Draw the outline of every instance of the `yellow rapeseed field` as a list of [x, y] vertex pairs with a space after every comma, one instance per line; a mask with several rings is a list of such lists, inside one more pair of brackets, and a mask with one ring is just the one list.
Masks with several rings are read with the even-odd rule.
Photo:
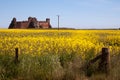
[[13, 54], [16, 47], [20, 49], [19, 50], [20, 54], [30, 54], [34, 55], [49, 54], [57, 54], [66, 53], [68, 54], [73, 53], [78, 54], [82, 56], [82, 58], [86, 58], [85, 57], [92, 49], [95, 55], [99, 53], [100, 53], [102, 47], [108, 47], [110, 50], [111, 54], [119, 54], [120, 52], [120, 30], [58, 30], [60, 31], [56, 30], [20, 30], [14, 29], [16, 30], [0, 30], [0, 45], [1, 53], [7, 52], [11, 54]]
[[[0, 32], [0, 80], [90, 80], [100, 80], [98, 79], [105, 80], [116, 80], [120, 80], [119, 74], [120, 72], [120, 67], [119, 69], [120, 63], [120, 30], [50, 30], [20, 29], [1, 29]], [[90, 70], [87, 70], [85, 66], [86, 66], [87, 62], [94, 58], [95, 56], [100, 54], [103, 47], [109, 48], [111, 56], [111, 71], [112, 73], [107, 77], [103, 74], [96, 75], [95, 76], [94, 71], [96, 71], [98, 64], [94, 64]], [[16, 65], [14, 62], [15, 47], [19, 49], [19, 57], [18, 59], [19, 61]], [[86, 77], [86, 71], [92, 71], [89, 73], [94, 74], [94, 76], [89, 77], [91, 78]]]

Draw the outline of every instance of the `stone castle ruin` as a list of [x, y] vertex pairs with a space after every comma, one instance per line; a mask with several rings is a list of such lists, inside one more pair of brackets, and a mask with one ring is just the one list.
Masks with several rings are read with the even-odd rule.
[[48, 18], [46, 18], [46, 21], [36, 21], [38, 20], [34, 17], [30, 17], [29, 16], [28, 21], [17, 21], [16, 18], [13, 18], [13, 19], [10, 24], [8, 28], [9, 29], [21, 29], [34, 28], [38, 29], [43, 28], [52, 28], [50, 23], [50, 19]]

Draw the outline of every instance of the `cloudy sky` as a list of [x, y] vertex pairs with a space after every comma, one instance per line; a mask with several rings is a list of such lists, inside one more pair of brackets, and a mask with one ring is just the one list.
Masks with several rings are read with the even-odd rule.
[[27, 20], [28, 16], [35, 17], [39, 20], [46, 20], [44, 19], [49, 18], [51, 19], [51, 23], [53, 27], [57, 27], [57, 15], [60, 15], [60, 27], [64, 27], [79, 28], [116, 28], [120, 27], [120, 0], [0, 0], [0, 28], [7, 28], [13, 17], [16, 17], [18, 21]]

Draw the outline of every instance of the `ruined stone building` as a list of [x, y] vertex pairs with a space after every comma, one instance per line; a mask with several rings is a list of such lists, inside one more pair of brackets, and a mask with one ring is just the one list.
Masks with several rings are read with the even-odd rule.
[[13, 18], [13, 19], [10, 24], [9, 27], [9, 29], [21, 29], [34, 28], [38, 28], [36, 29], [43, 28], [51, 28], [50, 19], [48, 18], [46, 18], [46, 21], [39, 21], [34, 17], [29, 17], [27, 21], [17, 21], [16, 18]]

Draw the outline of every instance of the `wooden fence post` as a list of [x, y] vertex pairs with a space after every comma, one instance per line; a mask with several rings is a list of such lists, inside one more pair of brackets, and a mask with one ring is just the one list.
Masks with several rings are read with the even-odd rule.
[[108, 74], [110, 71], [110, 56], [109, 49], [107, 48], [102, 48], [102, 55], [101, 53], [102, 57], [101, 55], [101, 60], [99, 64], [99, 67], [98, 67], [100, 71], [104, 72]]
[[14, 59], [15, 63], [18, 63], [18, 48], [15, 48], [15, 61]]
[[[108, 75], [110, 72], [110, 56], [109, 49], [107, 48], [102, 48], [102, 54], [99, 55], [94, 58], [95, 59], [90, 60], [87, 66], [87, 68], [88, 70], [90, 66], [97, 61], [100, 60], [99, 62], [98, 69], [99, 72], [106, 73]], [[90, 74], [91, 76], [91, 73]]]

